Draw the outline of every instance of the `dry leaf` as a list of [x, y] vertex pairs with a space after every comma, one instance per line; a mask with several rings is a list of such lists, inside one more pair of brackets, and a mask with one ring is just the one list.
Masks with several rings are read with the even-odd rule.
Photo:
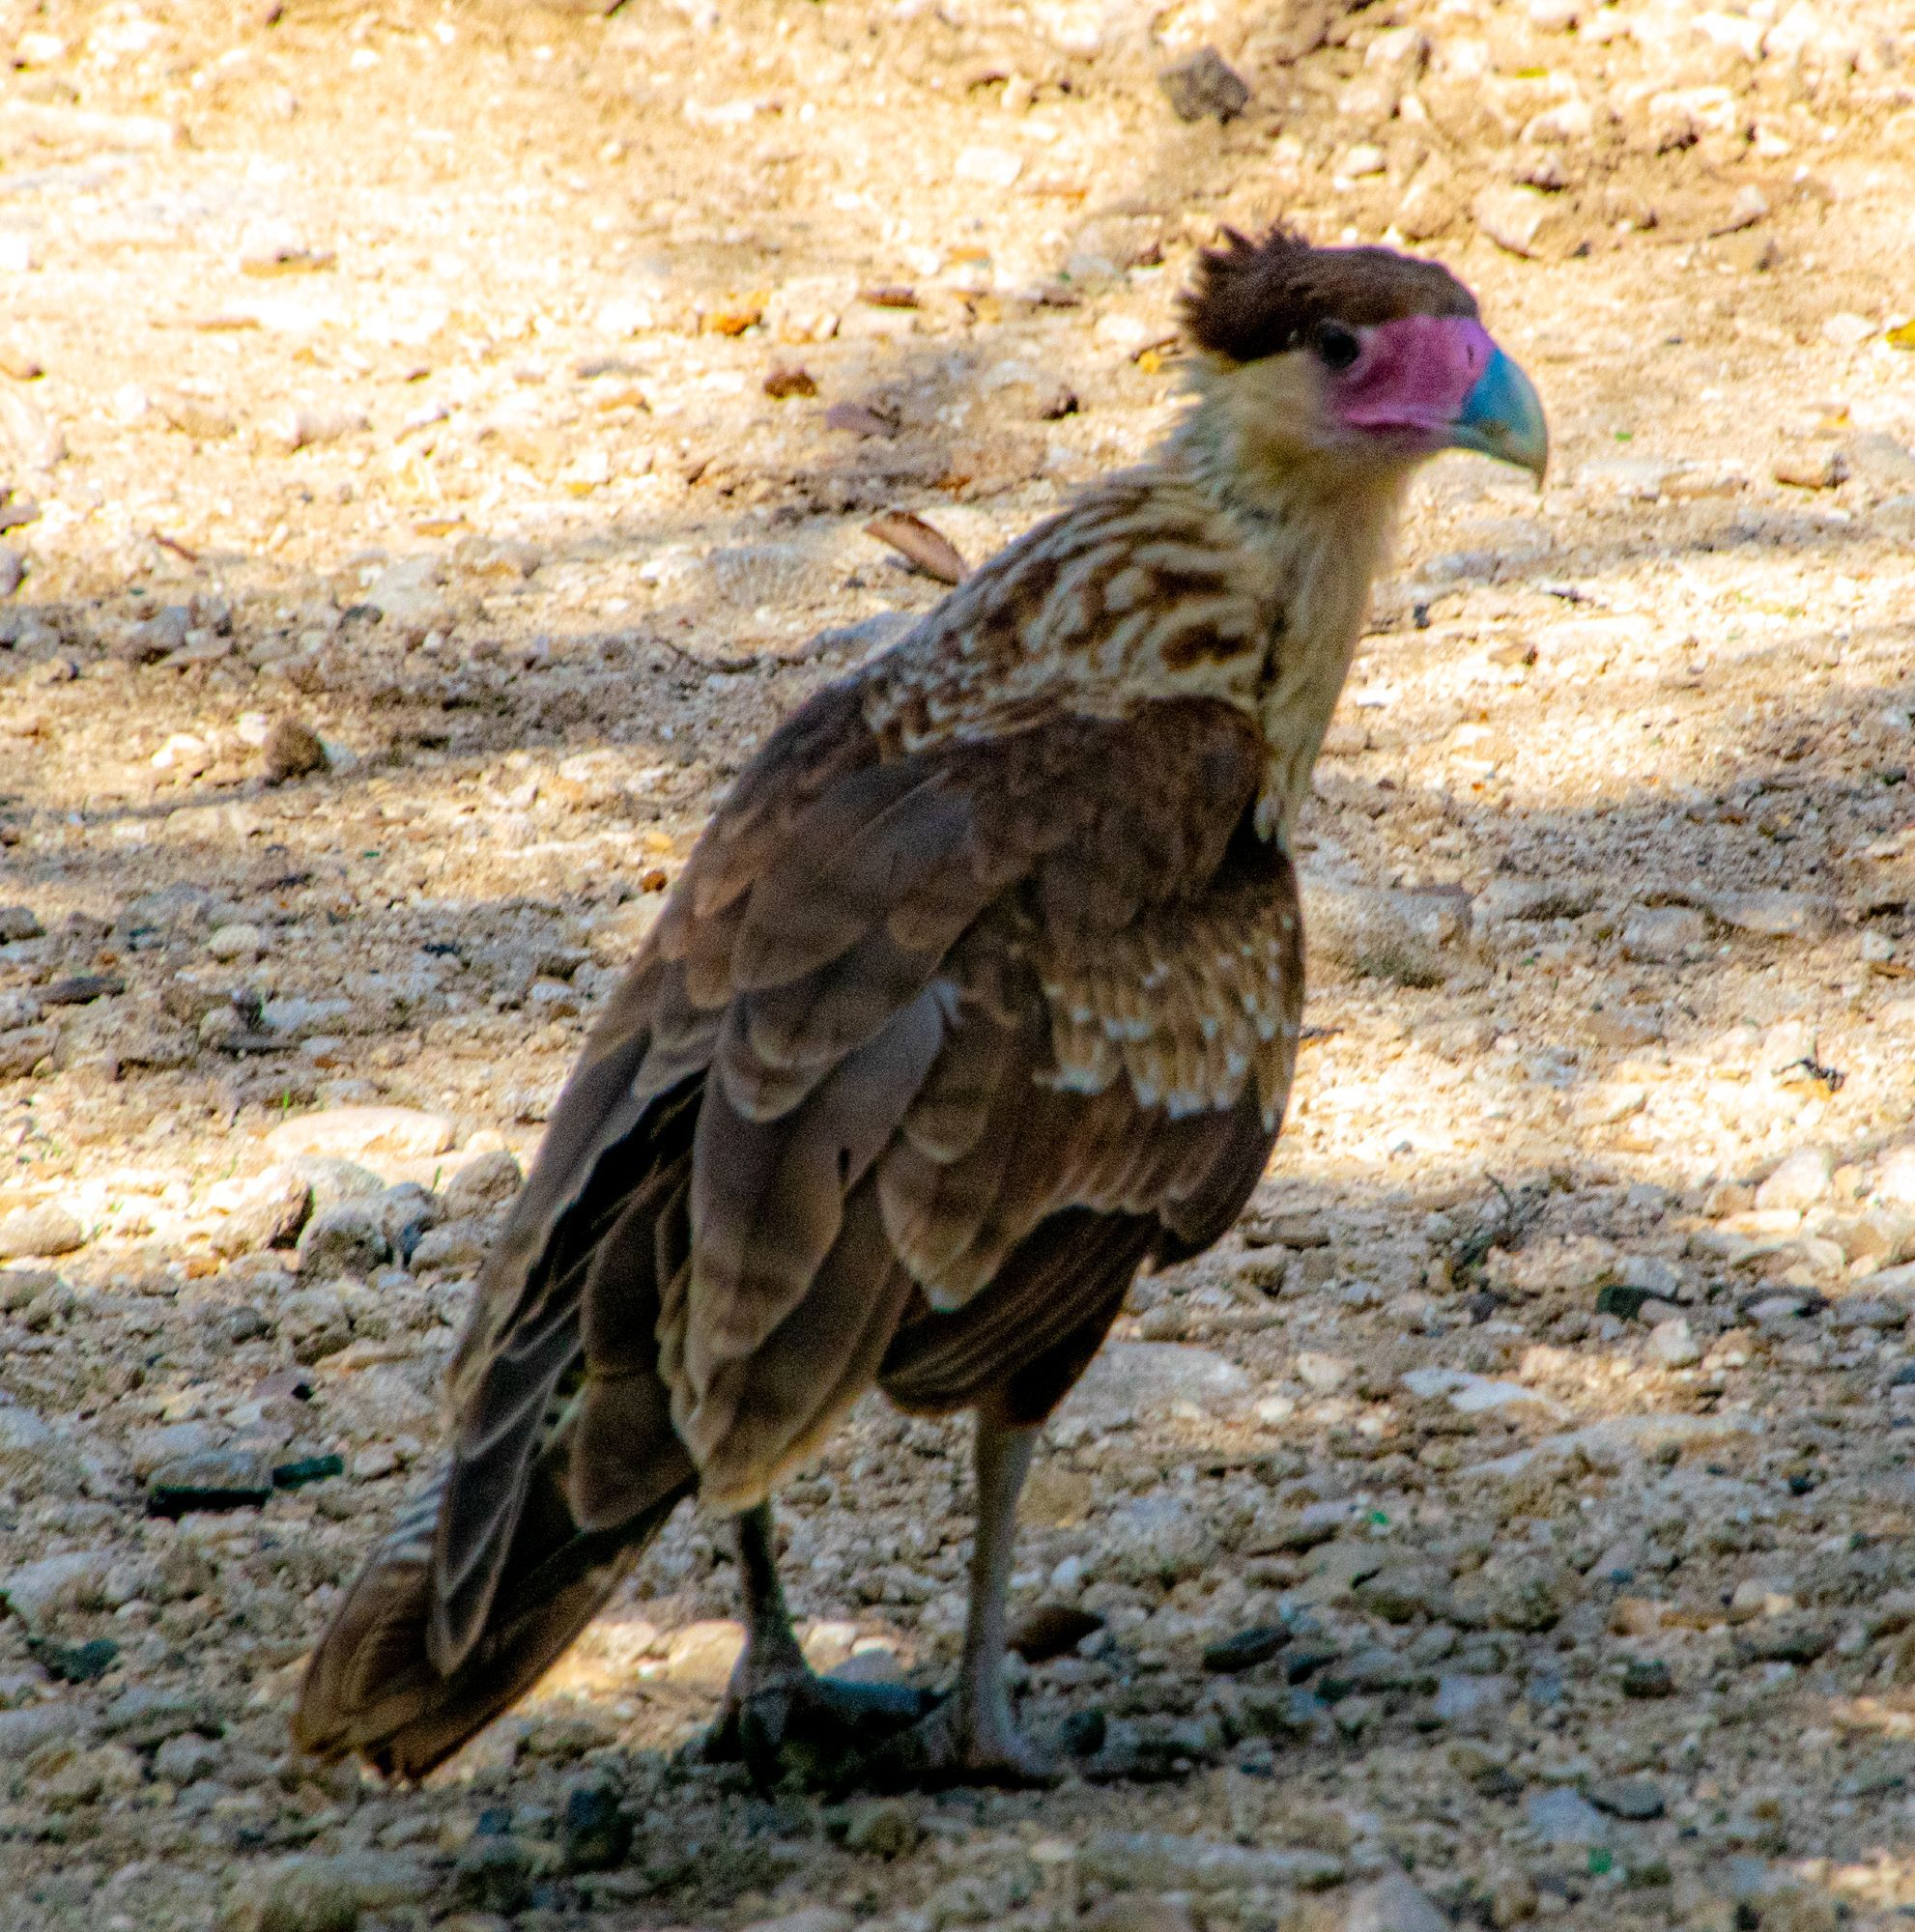
[[241, 264], [242, 272], [251, 277], [264, 278], [324, 271], [334, 267], [335, 257], [332, 251], [301, 248], [285, 248], [243, 259]]
[[901, 554], [912, 565], [939, 582], [954, 585], [961, 582], [969, 570], [964, 558], [949, 539], [912, 512], [893, 509], [882, 514], [864, 526], [867, 533]]
[[705, 331], [735, 338], [762, 321], [764, 302], [762, 296], [747, 298], [734, 307], [708, 312], [702, 317]]

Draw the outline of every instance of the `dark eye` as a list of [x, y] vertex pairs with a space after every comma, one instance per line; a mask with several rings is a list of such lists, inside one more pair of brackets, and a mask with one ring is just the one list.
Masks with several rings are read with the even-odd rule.
[[1326, 321], [1318, 324], [1312, 334], [1312, 345], [1318, 356], [1332, 371], [1345, 371], [1358, 359], [1361, 346], [1355, 332], [1338, 323]]

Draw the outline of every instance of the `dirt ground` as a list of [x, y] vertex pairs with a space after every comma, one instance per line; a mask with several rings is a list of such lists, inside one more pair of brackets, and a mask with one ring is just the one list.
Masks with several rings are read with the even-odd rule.
[[[1815, 1932], [1915, 1914], [1915, 7], [1890, 3], [1235, 0], [630, 0], [624, 8], [0, 0], [0, 1833], [5, 1925], [133, 1932], [551, 1928], [1436, 1932], [1452, 1920]], [[975, 561], [1150, 441], [1179, 407], [1172, 303], [1199, 242], [1281, 213], [1318, 238], [1401, 239], [1451, 262], [1545, 394], [1557, 445], [1547, 490], [1455, 456], [1427, 472], [1305, 813], [1313, 1023], [1286, 1137], [1243, 1231], [1204, 1263], [1149, 1282], [1040, 1459], [1016, 1583], [1024, 1719], [1073, 1766], [1048, 1795], [765, 1793], [690, 1756], [738, 1642], [724, 1538], [682, 1514], [573, 1659], [420, 1793], [294, 1759], [284, 1725], [300, 1655], [370, 1542], [436, 1454], [435, 1387], [486, 1240], [586, 1028], [721, 787], [775, 718], [941, 594], [863, 529], [877, 511], [916, 509]], [[969, 1536], [964, 1435], [867, 1407], [782, 1505], [792, 1596], [820, 1662], [949, 1681]]]

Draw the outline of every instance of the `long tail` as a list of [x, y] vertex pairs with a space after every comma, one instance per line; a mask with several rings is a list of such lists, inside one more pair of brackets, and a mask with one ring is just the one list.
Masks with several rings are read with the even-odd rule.
[[420, 1779], [528, 1690], [583, 1630], [694, 1483], [688, 1477], [616, 1530], [580, 1532], [555, 1485], [535, 1476], [500, 1591], [479, 1640], [451, 1673], [441, 1676], [428, 1656], [433, 1545], [443, 1482], [420, 1495], [368, 1564], [326, 1632], [304, 1676], [292, 1731], [298, 1747], [328, 1759], [355, 1751], [386, 1775]]

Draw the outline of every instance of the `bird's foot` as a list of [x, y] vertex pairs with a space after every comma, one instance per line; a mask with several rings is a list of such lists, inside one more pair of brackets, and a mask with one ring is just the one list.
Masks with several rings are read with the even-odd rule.
[[932, 1701], [931, 1694], [906, 1685], [847, 1680], [817, 1674], [803, 1666], [732, 1686], [721, 1716], [704, 1743], [703, 1755], [713, 1762], [741, 1762], [758, 1783], [772, 1784], [792, 1776], [805, 1785], [842, 1784], [847, 1769], [924, 1718]]
[[1006, 1710], [989, 1713], [966, 1710], [959, 1695], [942, 1701], [919, 1721], [877, 1746], [858, 1766], [858, 1782], [884, 1789], [936, 1788], [969, 1784], [1015, 1788], [1045, 1788], [1058, 1782], [1061, 1773], [1051, 1759], [1023, 1737]]

